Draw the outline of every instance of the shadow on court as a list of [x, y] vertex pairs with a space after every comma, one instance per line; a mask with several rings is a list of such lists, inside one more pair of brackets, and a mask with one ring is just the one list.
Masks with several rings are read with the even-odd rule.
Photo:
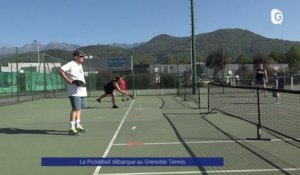
[[[260, 165], [255, 165], [257, 164], [253, 162], [258, 162], [263, 165], [271, 169], [276, 169], [280, 173], [286, 175], [291, 175], [293, 174], [281, 167], [290, 167], [295, 168], [293, 165], [280, 158], [269, 153], [255, 145], [251, 144], [251, 142], [241, 141], [245, 139], [235, 136], [209, 120], [206, 114], [198, 117], [191, 115], [190, 116], [185, 114], [181, 116], [178, 113], [177, 115], [164, 113], [163, 115], [171, 126], [175, 133], [177, 137], [191, 157], [195, 158], [195, 157], [199, 156], [199, 149], [203, 152], [208, 151], [214, 151], [209, 149], [205, 150], [203, 146], [199, 145], [191, 145], [185, 142], [188, 139], [193, 139], [195, 141], [202, 138], [201, 136], [207, 140], [208, 140], [206, 134], [210, 135], [210, 132], [214, 131], [211, 139], [216, 139], [227, 140], [232, 141], [232, 145], [235, 149], [237, 151], [241, 153], [233, 157], [230, 156], [224, 156], [228, 162], [231, 159], [236, 165], [230, 165], [227, 161], [227, 166], [234, 166], [238, 165], [243, 166], [250, 163], [257, 169], [261, 169]], [[198, 168], [201, 173], [205, 175], [210, 171], [205, 168], [199, 166]], [[227, 150], [224, 143], [223, 152], [230, 151], [230, 149]], [[194, 127], [192, 123], [197, 123], [198, 127]], [[193, 122], [186, 125], [182, 123], [185, 122]], [[193, 129], [193, 132], [188, 131]], [[186, 126], [190, 124], [190, 127]], [[212, 144], [211, 147], [215, 147]], [[195, 135], [192, 133], [197, 133]], [[245, 157], [244, 159], [240, 157]], [[239, 160], [240, 162], [235, 161]], [[240, 158], [235, 157], [236, 156]]]
[[[262, 161], [263, 161], [276, 169], [277, 169], [282, 173], [286, 175], [293, 175], [283, 169], [282, 166], [283, 165], [292, 167], [293, 166], [283, 160], [278, 159], [277, 157], [272, 157], [274, 156], [260, 149], [259, 148], [247, 143], [248, 142], [238, 142], [237, 139], [225, 131], [223, 129], [207, 119], [207, 114], [201, 116], [201, 118], [216, 129], [217, 131], [222, 133], [227, 136], [237, 144], [242, 149], [243, 149], [253, 155], [258, 159]], [[277, 159], [277, 161], [273, 161], [276, 159]]]
[[45, 130], [29, 129], [12, 128], [0, 128], [0, 134], [37, 134], [54, 135], [68, 135], [68, 131], [64, 131], [50, 130]]
[[[175, 133], [177, 137], [183, 145], [184, 147], [190, 155], [192, 158], [196, 158], [197, 157], [195, 153], [193, 151], [185, 142], [180, 133], [176, 127], [176, 126], [168, 116], [167, 114], [163, 114], [163, 115], [167, 120], [171, 126]], [[200, 174], [207, 175], [209, 174], [207, 173], [205, 168], [201, 166], [197, 166], [199, 170], [202, 173]]]

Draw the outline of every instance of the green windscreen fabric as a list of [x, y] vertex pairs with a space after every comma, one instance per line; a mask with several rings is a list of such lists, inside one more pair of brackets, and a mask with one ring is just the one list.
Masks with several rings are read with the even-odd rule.
[[44, 73], [25, 71], [25, 87], [26, 91], [34, 91], [53, 90], [64, 89], [65, 87], [65, 85], [63, 81], [60, 76], [56, 73]]
[[5, 72], [0, 72], [0, 93], [5, 93], [10, 94], [8, 93], [13, 93], [17, 92], [17, 73]]

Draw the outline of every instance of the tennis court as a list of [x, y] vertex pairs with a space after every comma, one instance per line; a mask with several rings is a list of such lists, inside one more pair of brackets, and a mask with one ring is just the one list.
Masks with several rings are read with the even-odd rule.
[[[194, 101], [184, 101], [180, 96], [172, 95], [166, 90], [161, 90], [155, 95], [149, 95], [147, 91], [136, 91], [138, 95], [135, 100], [123, 102], [118, 98], [119, 109], [112, 109], [110, 98], [105, 98], [101, 104], [97, 103], [94, 96], [87, 99], [89, 108], [82, 111], [82, 122], [89, 131], [78, 136], [68, 136], [68, 117], [70, 109], [68, 98], [54, 98], [44, 99], [1, 107], [0, 137], [1, 141], [0, 148], [0, 174], [15, 174], [30, 175], [34, 174], [83, 175], [107, 174], [111, 175], [126, 174], [142, 175], [165, 174], [251, 174], [257, 175], [274, 174], [283, 174], [288, 175], [300, 174], [300, 159], [299, 142], [294, 143], [287, 139], [282, 139], [273, 134], [262, 130], [262, 136], [271, 139], [271, 141], [247, 140], [247, 138], [256, 137], [256, 126], [248, 122], [219, 113], [207, 113], [207, 108], [198, 108]], [[224, 157], [224, 166], [139, 166], [124, 166], [120, 167], [110, 166], [41, 166], [41, 157], [176, 157]], [[200, 97], [202, 102], [207, 100], [207, 94]]]

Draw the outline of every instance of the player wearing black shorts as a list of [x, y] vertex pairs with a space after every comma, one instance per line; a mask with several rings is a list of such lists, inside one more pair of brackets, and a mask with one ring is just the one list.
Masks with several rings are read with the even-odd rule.
[[112, 91], [116, 90], [125, 95], [128, 96], [128, 93], [127, 92], [120, 89], [119, 85], [120, 81], [120, 77], [117, 77], [113, 80], [112, 80], [105, 84], [104, 88], [104, 92], [105, 92], [103, 95], [96, 99], [99, 103], [101, 102], [102, 98], [103, 98], [109, 95], [112, 97], [112, 104], [113, 104], [112, 108], [118, 108], [118, 106], [116, 104], [116, 100], [115, 93]]
[[[255, 85], [258, 87], [261, 87], [266, 88], [266, 83], [268, 82], [268, 78], [267, 71], [263, 68], [263, 64], [261, 63], [260, 62], [259, 66], [256, 71], [255, 81]], [[265, 97], [267, 96], [266, 93], [266, 91], [264, 91]]]

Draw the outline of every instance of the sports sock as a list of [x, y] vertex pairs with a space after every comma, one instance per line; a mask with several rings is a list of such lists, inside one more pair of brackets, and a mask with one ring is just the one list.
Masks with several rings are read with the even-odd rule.
[[76, 125], [79, 126], [80, 126], [80, 122], [81, 122], [79, 118], [77, 121], [76, 119]]
[[70, 129], [76, 128], [75, 127], [75, 121], [70, 121]]

